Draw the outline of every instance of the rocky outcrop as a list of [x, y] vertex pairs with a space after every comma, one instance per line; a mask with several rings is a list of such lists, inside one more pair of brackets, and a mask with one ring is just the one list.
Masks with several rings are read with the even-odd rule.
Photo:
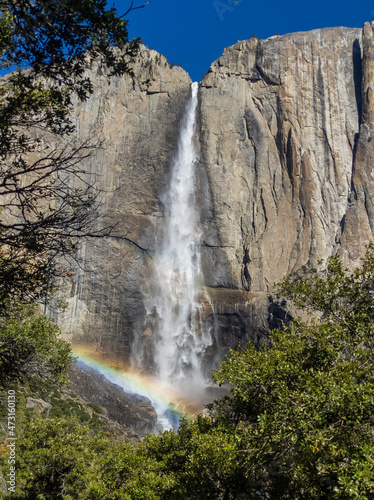
[[[206, 309], [205, 320], [216, 332], [215, 346], [221, 353], [240, 340], [260, 341], [270, 328], [284, 319], [283, 308], [272, 299], [273, 285], [286, 274], [306, 265], [313, 266], [338, 250], [350, 265], [356, 262], [374, 231], [372, 162], [374, 61], [373, 27], [367, 23], [363, 29], [335, 28], [272, 37], [266, 40], [253, 38], [228, 48], [212, 66], [200, 85], [198, 129], [201, 157], [198, 167], [198, 201], [200, 208], [203, 246], [202, 259], [205, 283]], [[100, 187], [104, 187], [101, 224], [117, 224], [112, 237], [87, 243], [81, 249], [82, 269], [77, 268], [67, 291], [70, 309], [58, 318], [65, 336], [78, 344], [83, 343], [109, 357], [129, 357], [134, 333], [145, 331], [143, 293], [153, 255], [155, 232], [162, 222], [163, 209], [159, 196], [167, 182], [171, 158], [176, 145], [179, 122], [189, 94], [190, 79], [182, 69], [170, 67], [162, 56], [143, 47], [135, 68], [135, 78], [113, 78], [109, 84], [99, 68], [91, 68], [96, 92], [88, 102], [77, 106], [77, 130], [80, 138], [96, 133], [104, 145], [87, 167], [96, 176]]]
[[361, 116], [359, 134], [354, 154], [351, 191], [348, 200], [348, 208], [344, 219], [341, 251], [348, 263], [357, 263], [362, 255], [369, 240], [373, 240], [374, 230], [374, 145], [372, 141], [374, 137], [374, 38], [373, 30], [374, 24], [365, 23], [363, 31], [362, 46], [363, 51], [362, 58], [362, 80], [361, 84], [362, 102], [362, 112]]
[[[361, 45], [361, 29], [333, 28], [273, 37], [267, 40], [252, 39], [240, 42], [226, 50], [221, 58], [213, 64], [201, 85], [201, 139], [203, 163], [206, 168], [212, 195], [213, 224], [207, 224], [206, 279], [210, 285], [259, 292], [271, 292], [273, 283], [304, 265], [315, 265], [319, 259], [325, 259], [338, 246], [351, 187], [352, 167], [356, 136], [359, 129]], [[211, 272], [217, 258], [223, 267], [220, 273]], [[209, 245], [214, 225], [216, 245]]]
[[30, 397], [26, 397], [26, 408], [31, 409], [32, 409], [36, 412], [42, 413], [44, 411], [50, 409], [52, 405], [49, 403], [43, 400]]
[[126, 429], [129, 434], [130, 430], [136, 436], [143, 437], [148, 433], [154, 432], [157, 419], [157, 415], [151, 403], [147, 398], [132, 394], [125, 393], [122, 388], [108, 381], [105, 377], [86, 365], [80, 363], [71, 369], [69, 376], [70, 381], [69, 390], [81, 397], [86, 401], [101, 408], [108, 419], [120, 425], [122, 429]]
[[[374, 80], [370, 70], [370, 60], [374, 49], [371, 26], [366, 23], [363, 34], [361, 29], [335, 28], [272, 37], [266, 40], [252, 39], [239, 42], [225, 50], [223, 55], [213, 64], [201, 84], [200, 115], [200, 134], [202, 165], [208, 178], [210, 196], [204, 221], [204, 266], [206, 283], [215, 290], [211, 296], [215, 306], [218, 337], [225, 347], [234, 346], [237, 340], [258, 342], [271, 327], [278, 326], [285, 317], [284, 309], [272, 297], [273, 284], [305, 265], [315, 267], [320, 259], [324, 260], [335, 251], [341, 252], [349, 265], [360, 256], [372, 234], [370, 224], [374, 219], [369, 212], [374, 192], [369, 180], [371, 167], [369, 142], [370, 94]], [[217, 300], [217, 296], [232, 296], [234, 289], [236, 300]]]

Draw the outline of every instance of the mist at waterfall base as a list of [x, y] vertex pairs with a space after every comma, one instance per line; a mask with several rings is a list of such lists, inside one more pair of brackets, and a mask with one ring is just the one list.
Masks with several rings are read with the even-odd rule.
[[114, 369], [103, 362], [82, 352], [78, 353], [80, 360], [96, 369], [110, 381], [123, 388], [125, 392], [135, 393], [147, 397], [154, 407], [158, 416], [157, 430], [177, 429], [180, 416], [195, 413], [203, 408], [203, 402], [208, 402], [207, 388], [211, 385], [211, 378], [204, 368], [204, 358], [207, 348], [213, 344], [213, 336], [210, 327], [204, 326], [202, 298], [204, 294], [201, 266], [200, 249], [199, 212], [195, 202], [196, 180], [195, 168], [198, 161], [196, 130], [196, 119], [198, 100], [198, 83], [192, 83], [191, 94], [181, 124], [177, 149], [170, 168], [169, 181], [165, 190], [160, 196], [164, 214], [162, 226], [157, 227], [155, 254], [151, 264], [150, 277], [144, 288], [144, 305], [147, 313], [146, 322], [152, 335], [136, 332], [131, 354], [131, 367], [121, 371]]

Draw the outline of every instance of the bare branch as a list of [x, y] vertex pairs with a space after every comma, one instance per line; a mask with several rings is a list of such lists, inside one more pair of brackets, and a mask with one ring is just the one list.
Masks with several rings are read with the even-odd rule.
[[134, 1], [132, 1], [130, 6], [129, 8], [123, 15], [119, 16], [119, 18], [123, 18], [127, 16], [130, 12], [134, 10], [143, 8], [150, 4], [151, 2], [149, 1], [142, 5], [137, 7], [133, 7], [133, 5]]

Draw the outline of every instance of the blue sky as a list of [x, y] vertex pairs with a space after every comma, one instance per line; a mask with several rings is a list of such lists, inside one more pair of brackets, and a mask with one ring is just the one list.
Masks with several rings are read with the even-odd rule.
[[[180, 63], [195, 81], [201, 80], [202, 76], [209, 68], [210, 64], [222, 54], [224, 48], [241, 40], [249, 38], [254, 34], [259, 38], [266, 38], [277, 33], [281, 34], [318, 28], [336, 26], [362, 27], [364, 22], [374, 20], [374, 1], [306, 1], [239, 0], [236, 6], [229, 0], [151, 0], [150, 4], [144, 8], [131, 12], [127, 17], [129, 21], [129, 32], [131, 37], [141, 36], [144, 43], [166, 56], [170, 62]], [[115, 0], [114, 4], [119, 14], [123, 14], [131, 4], [130, 0]], [[134, 6], [139, 6], [145, 3], [140, 0], [134, 0]], [[111, 6], [113, 0], [109, 0], [107, 5]]]

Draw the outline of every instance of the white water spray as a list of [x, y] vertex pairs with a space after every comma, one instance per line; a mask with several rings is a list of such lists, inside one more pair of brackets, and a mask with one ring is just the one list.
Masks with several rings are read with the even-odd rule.
[[186, 396], [196, 396], [202, 393], [207, 384], [202, 367], [203, 357], [207, 347], [212, 343], [210, 332], [203, 329], [201, 322], [201, 295], [199, 291], [201, 276], [199, 248], [200, 244], [196, 221], [195, 190], [195, 168], [198, 158], [195, 141], [196, 114], [198, 99], [198, 83], [192, 83], [192, 95], [187, 106], [180, 132], [177, 152], [171, 167], [171, 176], [168, 188], [161, 200], [164, 206], [164, 225], [162, 233], [158, 238], [150, 285], [150, 292], [145, 304], [150, 318], [152, 316], [154, 375], [163, 383], [172, 385]]

